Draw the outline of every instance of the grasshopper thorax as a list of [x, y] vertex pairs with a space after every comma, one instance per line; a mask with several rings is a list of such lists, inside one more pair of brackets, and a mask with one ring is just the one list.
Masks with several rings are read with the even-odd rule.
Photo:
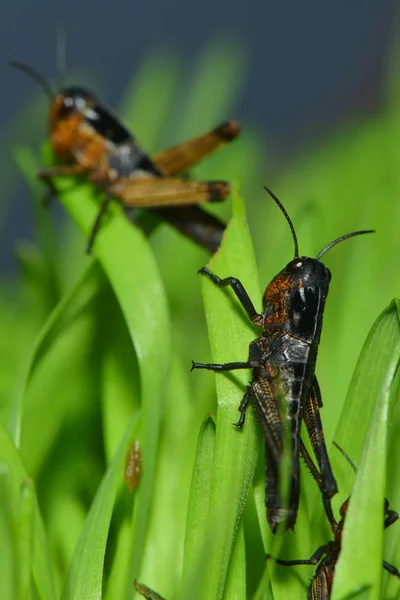
[[307, 257], [297, 257], [289, 262], [281, 272], [277, 274], [265, 290], [263, 298], [263, 325], [266, 330], [277, 330], [284, 331], [307, 342], [315, 341], [315, 337], [322, 324], [322, 316], [331, 278], [331, 274], [328, 268], [318, 260]]
[[119, 149], [126, 145], [130, 147], [133, 143], [133, 137], [114, 114], [92, 94], [83, 88], [76, 86], [61, 89], [54, 97], [51, 103], [50, 114], [50, 139], [55, 150], [60, 156], [66, 159], [72, 158], [82, 165], [89, 169], [98, 169], [101, 163], [105, 167], [101, 169], [100, 177], [109, 176], [110, 167], [108, 163], [110, 153], [119, 153]]
[[297, 257], [288, 263], [283, 270], [278, 273], [266, 288], [263, 298], [263, 308], [265, 309], [270, 302], [279, 304], [281, 300], [285, 299], [285, 304], [290, 301], [290, 295], [298, 291], [310, 288], [314, 289], [319, 288], [323, 293], [327, 294], [331, 277], [331, 272], [323, 263], [316, 259], [302, 256], [304, 257]]
[[118, 145], [132, 142], [132, 136], [125, 126], [121, 122], [112, 112], [109, 108], [102, 103], [92, 94], [86, 90], [77, 86], [62, 89], [56, 96], [52, 104], [51, 111], [51, 124], [74, 116], [78, 116], [96, 133], [109, 142]]

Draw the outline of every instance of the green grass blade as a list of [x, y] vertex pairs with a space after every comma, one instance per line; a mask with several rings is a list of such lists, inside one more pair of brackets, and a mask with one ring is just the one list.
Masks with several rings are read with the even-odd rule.
[[119, 531], [114, 560], [107, 582], [107, 585], [104, 596], [104, 600], [114, 600], [117, 598], [123, 598], [125, 591], [125, 582], [128, 576], [127, 572], [128, 568], [126, 556], [129, 555], [131, 539], [131, 527], [129, 522], [125, 521], [121, 526]]
[[[35, 495], [19, 454], [5, 430], [0, 425], [0, 461], [2, 476], [2, 483], [6, 482], [10, 500], [9, 508], [13, 509], [2, 515], [6, 518], [16, 519], [18, 524], [10, 525], [15, 526], [14, 541], [18, 550], [14, 557], [14, 562], [10, 564], [14, 570], [14, 580], [19, 587], [20, 593], [12, 598], [28, 598], [29, 594], [24, 596], [20, 595], [27, 592], [27, 577], [26, 564], [21, 566], [20, 561], [25, 555], [31, 568], [38, 596], [42, 600], [56, 600], [57, 596], [55, 588], [54, 577], [46, 535]], [[19, 508], [20, 515], [14, 515]], [[34, 538], [32, 543], [32, 534]]]
[[137, 416], [135, 416], [129, 425], [121, 442], [118, 450], [100, 486], [90, 510], [76, 550], [63, 594], [63, 600], [74, 600], [101, 599], [102, 593], [104, 558], [109, 528], [117, 490], [122, 483], [122, 476], [125, 457], [129, 442], [137, 425]]
[[44, 258], [47, 280], [47, 285], [43, 287], [43, 293], [48, 295], [53, 305], [59, 300], [60, 294], [60, 275], [58, 265], [58, 247], [56, 243], [56, 235], [54, 223], [51, 218], [50, 207], [46, 209], [43, 205], [44, 200], [48, 191], [45, 185], [37, 178], [37, 172], [41, 166], [38, 163], [38, 157], [26, 145], [13, 147], [13, 158], [24, 178], [33, 200], [34, 209], [36, 237]]
[[355, 445], [363, 443], [365, 429], [369, 427], [361, 462], [357, 474], [344, 529], [342, 553], [336, 570], [332, 600], [338, 600], [363, 588], [368, 589], [370, 600], [381, 598], [382, 561], [383, 549], [383, 500], [385, 493], [385, 480], [387, 447], [388, 417], [393, 383], [400, 361], [400, 326], [397, 300], [393, 301], [377, 320], [367, 339], [357, 365], [347, 399], [345, 412], [339, 425], [338, 438], [346, 450], [350, 446], [349, 454], [356, 450]]
[[[307, 509], [304, 503], [304, 499], [301, 495], [296, 527], [296, 535], [289, 531], [284, 537], [273, 535], [268, 526], [266, 519], [265, 494], [265, 477], [263, 469], [263, 477], [258, 480], [255, 489], [255, 498], [259, 522], [265, 551], [275, 557], [288, 559], [305, 558], [311, 555], [309, 533], [310, 524], [307, 515]], [[273, 559], [269, 559], [266, 565], [264, 575], [260, 583], [257, 597], [269, 591], [269, 586], [271, 586], [274, 600], [284, 600], [289, 597], [293, 600], [303, 600], [309, 579], [313, 571], [313, 567], [300, 566], [300, 567], [287, 568], [276, 565]]]
[[211, 476], [213, 460], [215, 440], [215, 423], [212, 416], [208, 415], [204, 421], [200, 430], [191, 485], [188, 508], [186, 525], [183, 570], [183, 581], [190, 581], [197, 564], [196, 559], [198, 558], [199, 548], [204, 541], [204, 533], [208, 519], [211, 485]]
[[269, 572], [267, 567], [266, 567], [260, 580], [259, 584], [253, 597], [253, 600], [274, 600], [274, 596], [270, 584], [270, 577]]
[[25, 374], [21, 379], [20, 384], [14, 399], [9, 423], [8, 430], [15, 444], [19, 447], [21, 434], [21, 426], [24, 408], [24, 401], [31, 378], [36, 368], [50, 348], [61, 331], [76, 320], [77, 316], [98, 292], [99, 286], [99, 271], [97, 265], [91, 264], [77, 283], [62, 299], [53, 311], [40, 332], [34, 345], [25, 370]]
[[[356, 465], [360, 462], [361, 454], [375, 409], [381, 394], [386, 393], [387, 381], [393, 381], [393, 370], [397, 364], [400, 345], [400, 328], [398, 320], [396, 303], [392, 302], [378, 318], [374, 324], [366, 339], [353, 376], [334, 439], [347, 453]], [[343, 480], [347, 485], [344, 494], [346, 498], [354, 480], [354, 476], [351, 469], [336, 451], [332, 456], [332, 460], [336, 463], [340, 476], [341, 486], [343, 490]]]
[[[103, 223], [96, 239], [93, 251], [100, 263], [113, 289], [120, 306], [138, 358], [141, 388], [141, 399], [142, 405], [139, 440], [146, 462], [135, 506], [132, 545], [130, 561], [132, 580], [138, 571], [141, 563], [153, 492], [159, 431], [169, 365], [170, 350], [169, 329], [169, 318], [165, 295], [155, 262], [147, 242], [141, 231], [131, 225], [119, 207], [110, 210], [109, 219]], [[92, 188], [88, 186], [65, 189], [61, 196], [61, 201], [87, 237], [93, 225], [98, 209], [94, 201]], [[131, 594], [131, 581], [127, 585], [127, 595]]]
[[110, 463], [118, 447], [122, 436], [133, 411], [140, 410], [140, 386], [137, 359], [121, 310], [111, 289], [107, 288], [102, 296], [100, 304], [100, 333], [99, 331], [101, 354], [101, 412], [103, 435], [103, 442], [107, 465]]
[[48, 104], [44, 101], [43, 94], [39, 93], [27, 98], [22, 107], [17, 111], [13, 117], [2, 130], [2, 134], [0, 142], [0, 151], [2, 158], [0, 165], [0, 176], [2, 183], [2, 193], [0, 201], [0, 232], [4, 236], [3, 227], [10, 223], [7, 219], [10, 201], [19, 201], [20, 197], [16, 193], [19, 183], [20, 175], [14, 163], [10, 150], [15, 144], [36, 144], [39, 137], [43, 135], [43, 127], [46, 111]]
[[[207, 529], [211, 542], [207, 554], [205, 570], [207, 574], [202, 591], [204, 600], [222, 598], [228, 567], [236, 533], [240, 521], [255, 468], [259, 443], [258, 430], [253, 412], [249, 409], [242, 432], [235, 429], [232, 424], [238, 420], [238, 407], [249, 379], [249, 373], [238, 371], [233, 378], [215, 374], [218, 400], [217, 425], [212, 480], [209, 521]], [[202, 279], [203, 294], [213, 360], [217, 362], [227, 362], [247, 359], [249, 343], [257, 336], [246, 315], [241, 319], [241, 308], [229, 292], [217, 288], [207, 278]], [[244, 207], [237, 195], [234, 199], [234, 216], [228, 227], [222, 247], [210, 262], [210, 268], [220, 276], [234, 275], [240, 279], [257, 305], [261, 296], [257, 283], [257, 272], [250, 239], [246, 225]], [[214, 375], [196, 372], [193, 376], [204, 377]]]
[[32, 549], [34, 537], [33, 520], [34, 486], [32, 480], [27, 479], [21, 482], [18, 527], [17, 535], [18, 537], [18, 552], [17, 559], [19, 582], [19, 589], [15, 600], [30, 600], [31, 596], [31, 589]]
[[153, 500], [149, 526], [146, 541], [146, 553], [139, 572], [135, 573], [136, 578], [149, 584], [167, 598], [176, 598], [179, 578], [182, 570], [181, 560], [190, 485], [190, 480], [196, 448], [196, 437], [193, 433], [193, 428], [197, 426], [199, 417], [193, 409], [196, 405], [188, 383], [191, 381], [188, 359], [184, 361], [174, 352], [166, 395], [166, 404], [161, 433]]
[[[184, 140], [193, 134], [193, 116], [196, 115], [197, 127], [204, 130], [217, 124], [219, 120], [226, 120], [231, 117], [229, 113], [238, 96], [238, 92], [242, 87], [246, 59], [244, 46], [239, 46], [236, 39], [234, 42], [228, 39], [219, 39], [205, 48], [193, 70], [193, 81], [190, 87], [191, 92], [187, 105], [180, 114], [180, 134]], [[209, 91], [218, 89], [218, 95]]]
[[5, 600], [13, 600], [17, 592], [17, 571], [16, 566], [18, 563], [16, 556], [15, 548], [19, 541], [16, 537], [15, 532], [15, 518], [12, 508], [16, 503], [15, 495], [13, 492], [10, 480], [9, 469], [6, 464], [0, 463], [0, 550], [2, 559], [0, 562], [0, 574], [2, 585], [2, 594]]
[[224, 592], [223, 600], [246, 600], [247, 596], [246, 591], [246, 556], [244, 532], [243, 523], [241, 523], [235, 541], [228, 570]]
[[52, 494], [50, 495], [51, 509], [46, 517], [46, 529], [48, 534], [53, 560], [55, 556], [57, 557], [56, 570], [55, 574], [57, 579], [57, 590], [62, 590], [65, 584], [66, 578], [76, 549], [87, 518], [88, 510], [77, 493], [76, 477], [72, 482], [68, 482], [63, 487], [56, 484]]

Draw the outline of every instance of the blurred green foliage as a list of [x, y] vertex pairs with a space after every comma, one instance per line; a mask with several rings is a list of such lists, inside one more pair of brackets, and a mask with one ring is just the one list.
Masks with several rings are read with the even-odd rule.
[[[241, 433], [231, 428], [248, 374], [232, 378], [220, 375], [214, 392], [214, 374], [203, 372], [190, 373], [190, 360], [211, 361], [197, 269], [207, 263], [208, 255], [167, 226], [160, 227], [148, 243], [116, 206], [96, 242], [93, 260], [84, 254], [86, 236], [95, 215], [97, 196], [88, 184], [64, 190], [60, 199], [71, 217], [55, 228], [51, 212], [42, 210], [43, 189], [34, 176], [41, 159], [32, 144], [36, 125], [31, 125], [25, 146], [15, 144], [13, 154], [31, 192], [35, 221], [35, 243], [17, 243], [18, 275], [13, 281], [3, 281], [0, 297], [0, 416], [0, 577], [3, 599], [131, 599], [135, 577], [168, 598], [235, 599], [305, 598], [313, 567], [287, 569], [264, 563], [265, 550], [286, 558], [306, 558], [331, 537], [316, 486], [305, 469], [302, 475], [302, 498], [295, 534], [272, 540], [265, 521], [263, 452], [257, 424], [250, 414]], [[333, 273], [317, 367], [324, 403], [322, 415], [327, 441], [338, 440], [359, 467], [348, 523], [348, 551], [339, 568], [335, 599], [361, 589], [370, 591], [369, 598], [399, 598], [399, 581], [382, 573], [382, 497], [386, 494], [393, 509], [400, 508], [400, 485], [398, 481], [400, 411], [396, 402], [400, 331], [397, 304], [387, 305], [400, 291], [399, 253], [400, 121], [397, 75], [392, 67], [387, 102], [378, 112], [340, 129], [283, 166], [279, 176], [270, 172], [265, 139], [261, 139], [255, 124], [244, 123], [242, 137], [192, 171], [198, 178], [234, 180], [234, 218], [213, 267], [219, 274], [241, 276], [257, 307], [262, 307], [256, 262], [262, 287], [292, 258], [292, 240], [285, 220], [261, 187], [267, 183], [282, 199], [296, 226], [301, 254], [313, 256], [331, 240], [354, 229], [376, 228], [376, 235], [345, 241], [323, 258]], [[190, 82], [182, 77], [178, 57], [154, 55], [144, 62], [128, 90], [120, 113], [145, 147], [153, 151], [195, 135], [230, 117], [247, 70], [242, 49], [220, 42], [207, 50], [193, 69]], [[246, 360], [248, 342], [257, 335], [226, 295], [203, 280], [202, 284], [213, 361]], [[124, 456], [131, 440], [140, 439], [144, 471], [137, 492], [129, 493], [123, 481]], [[341, 492], [333, 503], [336, 511], [351, 491], [354, 474], [334, 449], [330, 454]], [[385, 532], [384, 558], [400, 567], [400, 525]], [[350, 380], [367, 334], [381, 313], [367, 341], [347, 396]], [[228, 219], [232, 202], [209, 208]], [[4, 215], [12, 184], [11, 174], [2, 197]], [[248, 235], [240, 194], [244, 198], [255, 255]], [[45, 119], [35, 104], [29, 118]]]

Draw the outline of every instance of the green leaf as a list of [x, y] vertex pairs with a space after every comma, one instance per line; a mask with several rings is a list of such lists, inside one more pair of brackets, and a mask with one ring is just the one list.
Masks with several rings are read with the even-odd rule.
[[[399, 358], [400, 346], [400, 328], [397, 310], [397, 301], [393, 301], [381, 314], [373, 325], [366, 339], [355, 369], [334, 439], [346, 452], [355, 464], [358, 464], [376, 408], [384, 398], [385, 402], [389, 402], [388, 394], [392, 384]], [[338, 466], [343, 489], [343, 480], [345, 481], [347, 490], [351, 489], [354, 478], [353, 472], [336, 450], [332, 455], [332, 459]], [[344, 492], [344, 496], [348, 497], [348, 492]], [[380, 463], [385, 464], [386, 458]]]
[[[193, 134], [193, 115], [197, 115], [197, 127], [205, 130], [222, 119], [226, 120], [233, 104], [238, 96], [238, 92], [242, 87], [244, 77], [246, 57], [245, 49], [237, 40], [221, 39], [220, 35], [212, 44], [205, 48], [193, 70], [193, 79], [187, 105], [182, 112], [179, 120], [182, 139], [187, 138]], [[218, 89], [218, 95], [210, 94], [210, 89]]]
[[104, 596], [105, 600], [115, 600], [115, 598], [122, 598], [125, 592], [125, 583], [128, 577], [128, 567], [126, 557], [129, 553], [131, 540], [131, 526], [129, 522], [124, 521], [119, 529], [119, 532], [115, 554], [110, 574], [107, 580], [107, 586]]
[[50, 546], [53, 560], [56, 555], [57, 558], [56, 568], [57, 586], [57, 590], [62, 590], [65, 584], [66, 577], [70, 566], [79, 540], [86, 521], [88, 511], [86, 506], [76, 492], [77, 484], [76, 482], [77, 476], [74, 472], [75, 478], [70, 475], [69, 479], [65, 485], [55, 485], [53, 490], [49, 491], [49, 496], [51, 504], [51, 508], [46, 516], [46, 529], [48, 532]]
[[[62, 299], [52, 312], [39, 334], [33, 347], [13, 403], [8, 430], [15, 444], [19, 447], [21, 435], [21, 426], [24, 410], [24, 402], [31, 379], [35, 371], [48, 351], [53, 349], [55, 341], [62, 331], [66, 330], [68, 326], [75, 322], [78, 316], [91, 301], [100, 288], [99, 273], [97, 265], [89, 264], [88, 269], [74, 287]], [[59, 412], [56, 417], [59, 418]]]
[[[240, 432], [232, 424], [238, 420], [238, 408], [248, 382], [249, 373], [245, 371], [230, 377], [215, 374], [218, 401], [216, 437], [211, 485], [210, 507], [207, 530], [209, 537], [209, 543], [204, 570], [207, 574], [202, 592], [204, 600], [222, 598], [232, 549], [256, 465], [259, 442], [258, 430], [253, 410], [248, 411], [245, 424]], [[247, 359], [249, 342], [256, 337], [254, 329], [245, 317], [241, 318], [236, 298], [213, 285], [206, 277], [202, 279], [203, 294], [213, 360], [220, 363]], [[246, 225], [243, 203], [236, 195], [233, 200], [234, 204], [234, 215], [227, 229], [221, 249], [210, 262], [210, 268], [221, 277], [233, 275], [241, 280], [250, 295], [255, 301], [261, 297], [257, 284], [257, 272], [250, 239]], [[208, 372], [198, 373], [194, 375], [200, 377], [213, 376]]]
[[356, 450], [363, 445], [367, 428], [368, 432], [361, 461], [352, 493], [343, 534], [343, 547], [335, 575], [332, 600], [339, 600], [363, 588], [368, 588], [368, 598], [372, 600], [381, 598], [382, 563], [383, 549], [383, 500], [385, 493], [385, 473], [387, 450], [388, 416], [393, 382], [400, 362], [400, 327], [397, 301], [393, 301], [377, 320], [368, 336], [359, 359], [346, 402], [346, 406], [339, 425], [338, 438], [350, 455], [357, 454]]
[[106, 293], [102, 295], [100, 306], [101, 373], [102, 407], [101, 413], [103, 428], [104, 445], [107, 463], [109, 464], [117, 449], [133, 410], [140, 410], [140, 386], [137, 360], [125, 322], [115, 297], [111, 289], [107, 289]]
[[17, 559], [19, 582], [19, 594], [15, 597], [21, 600], [29, 600], [31, 596], [31, 571], [32, 549], [34, 537], [33, 520], [34, 494], [34, 486], [32, 480], [27, 479], [21, 482], [20, 495], [19, 516], [17, 530], [18, 545], [17, 554]]
[[[283, 536], [273, 536], [266, 519], [265, 492], [265, 469], [263, 465], [261, 476], [257, 478], [254, 492], [257, 511], [265, 552], [277, 558], [294, 559], [301, 559], [308, 558], [312, 552], [310, 542], [310, 527], [309, 508], [305, 502], [304, 493], [305, 484], [307, 480], [307, 474], [302, 473], [302, 490], [296, 524], [296, 533], [288, 532]], [[272, 589], [274, 600], [284, 600], [289, 597], [293, 600], [302, 600], [309, 583], [309, 579], [315, 567], [302, 566], [289, 568], [278, 565], [270, 558], [265, 567], [265, 573], [262, 581], [259, 585], [257, 598], [269, 592], [269, 585]]]
[[56, 244], [55, 229], [54, 224], [51, 219], [50, 211], [45, 209], [43, 204], [48, 191], [43, 183], [38, 179], [37, 175], [40, 165], [38, 165], [37, 156], [26, 146], [16, 146], [13, 150], [13, 158], [22, 174], [34, 200], [34, 210], [36, 235], [43, 255], [43, 266], [44, 274], [47, 279], [46, 285], [42, 285], [43, 293], [48, 295], [53, 305], [60, 299], [60, 275], [58, 265], [58, 248]]
[[[27, 570], [32, 571], [39, 600], [56, 600], [54, 577], [47, 539], [34, 490], [26, 472], [19, 454], [4, 428], [0, 425], [0, 450], [1, 484], [2, 493], [0, 505], [3, 518], [0, 522], [0, 526], [5, 524], [6, 532], [2, 527], [2, 544], [7, 538], [6, 530], [11, 533], [10, 540], [11, 546], [7, 550], [2, 546], [2, 556], [12, 557], [10, 566], [16, 588], [18, 592], [10, 596], [10, 600], [17, 598], [29, 598], [30, 582], [30, 577]], [[4, 580], [9, 579], [10, 570]], [[8, 499], [8, 506], [4, 503]]]
[[99, 488], [90, 510], [76, 549], [63, 594], [63, 600], [75, 600], [102, 599], [104, 559], [108, 533], [117, 490], [122, 483], [122, 474], [127, 448], [137, 423], [137, 416], [135, 416], [127, 428], [118, 450]]
[[247, 596], [246, 591], [246, 556], [244, 532], [243, 523], [241, 523], [235, 539], [235, 541], [228, 570], [224, 592], [224, 600], [246, 600]]
[[[139, 569], [142, 558], [153, 492], [159, 432], [163, 408], [170, 356], [169, 319], [165, 295], [155, 262], [147, 242], [141, 231], [130, 224], [121, 210], [116, 207], [110, 210], [109, 219], [103, 223], [95, 241], [93, 252], [98, 259], [113, 289], [120, 306], [137, 355], [139, 368], [141, 391], [141, 414], [139, 439], [146, 464], [138, 491], [134, 512], [132, 545], [129, 559], [131, 576], [126, 583], [127, 596], [131, 594], [131, 583]], [[91, 186], [68, 187], [68, 181], [63, 181], [63, 191], [60, 195], [62, 203], [88, 238], [98, 211]]]
[[215, 423], [212, 415], [207, 415], [200, 430], [191, 484], [186, 524], [183, 569], [182, 580], [188, 582], [191, 578], [193, 573], [196, 568], [200, 547], [204, 541], [204, 532], [207, 525], [210, 501], [211, 483], [211, 475], [213, 462], [215, 439]]
[[161, 433], [153, 500], [148, 531], [146, 538], [146, 552], [139, 571], [134, 574], [137, 579], [145, 582], [168, 598], [176, 598], [181, 567], [181, 560], [176, 560], [183, 555], [183, 542], [190, 484], [190, 480], [196, 445], [196, 438], [193, 434], [193, 427], [197, 428], [198, 418], [194, 410], [193, 396], [189, 387], [190, 375], [188, 360], [183, 361], [174, 351], [166, 396], [166, 404]]

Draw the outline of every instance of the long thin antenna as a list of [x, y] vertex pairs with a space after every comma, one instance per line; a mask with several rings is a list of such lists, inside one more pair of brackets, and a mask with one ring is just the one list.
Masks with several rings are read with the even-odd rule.
[[56, 44], [56, 56], [57, 78], [57, 89], [62, 89], [66, 75], [67, 65], [66, 63], [67, 59], [66, 36], [66, 32], [64, 27], [57, 27]]
[[333, 442], [333, 443], [335, 446], [341, 453], [346, 459], [352, 468], [355, 474], [357, 471], [357, 469], [352, 461], [348, 455], [341, 447], [341, 446], [334, 441]]
[[272, 191], [266, 186], [264, 186], [265, 191], [269, 194], [278, 206], [285, 217], [289, 225], [291, 230], [294, 243], [294, 259], [299, 258], [298, 246], [298, 242], [295, 230], [292, 222], [286, 210], [280, 201]]
[[54, 93], [46, 79], [38, 72], [24, 63], [16, 61], [13, 61], [9, 63], [11, 67], [16, 68], [22, 71], [36, 81], [39, 85], [45, 92], [51, 102], [54, 97]]
[[342, 236], [336, 239], [330, 243], [320, 251], [316, 257], [316, 260], [318, 260], [335, 245], [349, 238], [359, 235], [373, 233], [376, 231], [374, 230], [359, 230], [361, 231], [356, 231]]

